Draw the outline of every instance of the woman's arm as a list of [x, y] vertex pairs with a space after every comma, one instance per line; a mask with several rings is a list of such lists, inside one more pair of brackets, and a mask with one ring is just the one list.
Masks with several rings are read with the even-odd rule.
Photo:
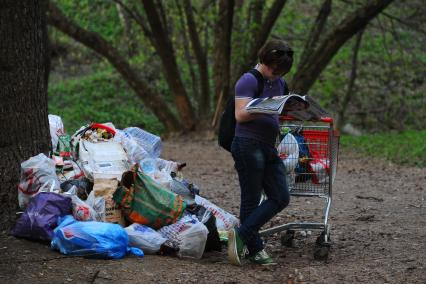
[[252, 114], [247, 112], [245, 108], [248, 103], [250, 102], [252, 98], [236, 98], [235, 101], [235, 117], [237, 122], [246, 122], [254, 119], [259, 115], [255, 114]]

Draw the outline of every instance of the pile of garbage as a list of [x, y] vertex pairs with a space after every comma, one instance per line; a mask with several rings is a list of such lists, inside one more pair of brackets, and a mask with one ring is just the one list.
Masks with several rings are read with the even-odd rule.
[[161, 159], [162, 142], [161, 138], [138, 127], [129, 127], [122, 130], [117, 128], [111, 123], [93, 123], [83, 126], [71, 136], [65, 132], [62, 120], [59, 116], [49, 114], [50, 132], [53, 152], [48, 156], [41, 153], [21, 163], [21, 176], [18, 188], [18, 198], [19, 206], [23, 211], [11, 232], [15, 236], [39, 241], [50, 242], [51, 247], [67, 255], [103, 258], [123, 258], [128, 252], [140, 257], [146, 254], [157, 254], [200, 259], [205, 251], [221, 250], [221, 241], [226, 240], [226, 232], [238, 224], [237, 218], [201, 196], [199, 187], [186, 180], [182, 172], [185, 163]]

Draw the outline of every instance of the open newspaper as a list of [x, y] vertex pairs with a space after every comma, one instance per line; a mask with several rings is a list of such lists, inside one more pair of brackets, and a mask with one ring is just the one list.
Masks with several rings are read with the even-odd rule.
[[309, 108], [309, 103], [306, 97], [307, 96], [303, 96], [295, 94], [288, 94], [290, 95], [277, 96], [273, 97], [261, 98], [256, 98], [252, 100], [247, 104], [246, 108], [247, 112], [252, 113], [258, 113], [277, 114], [279, 115], [283, 113], [283, 111], [300, 111]]

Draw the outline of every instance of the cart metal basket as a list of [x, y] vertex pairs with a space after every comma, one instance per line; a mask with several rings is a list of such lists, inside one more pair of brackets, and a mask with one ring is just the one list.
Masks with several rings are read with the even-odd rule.
[[292, 135], [279, 141], [278, 150], [287, 170], [287, 182], [291, 196], [306, 197], [318, 197], [324, 199], [324, 204], [322, 221], [313, 221], [309, 220], [289, 223], [281, 225], [260, 231], [261, 236], [266, 236], [285, 231], [286, 233], [281, 235], [281, 244], [290, 246], [293, 242], [295, 231], [306, 230], [322, 231], [317, 239], [314, 254], [315, 259], [322, 259], [327, 258], [330, 247], [330, 225], [328, 221], [329, 214], [332, 202], [332, 193], [334, 178], [335, 180], [338, 159], [339, 137], [338, 132], [333, 129], [333, 118], [325, 117], [315, 120], [303, 121], [290, 116], [280, 116], [281, 137], [285, 137], [289, 133]]

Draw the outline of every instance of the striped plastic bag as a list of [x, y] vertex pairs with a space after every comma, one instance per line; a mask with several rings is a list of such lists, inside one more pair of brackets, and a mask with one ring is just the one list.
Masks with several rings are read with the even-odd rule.
[[183, 201], [182, 197], [164, 188], [147, 175], [141, 172], [134, 171], [124, 172], [122, 179], [123, 186], [118, 187], [113, 196], [113, 200], [122, 211], [127, 219], [133, 223], [137, 223], [158, 229], [166, 225], [175, 223], [181, 216], [186, 207], [186, 203]]

